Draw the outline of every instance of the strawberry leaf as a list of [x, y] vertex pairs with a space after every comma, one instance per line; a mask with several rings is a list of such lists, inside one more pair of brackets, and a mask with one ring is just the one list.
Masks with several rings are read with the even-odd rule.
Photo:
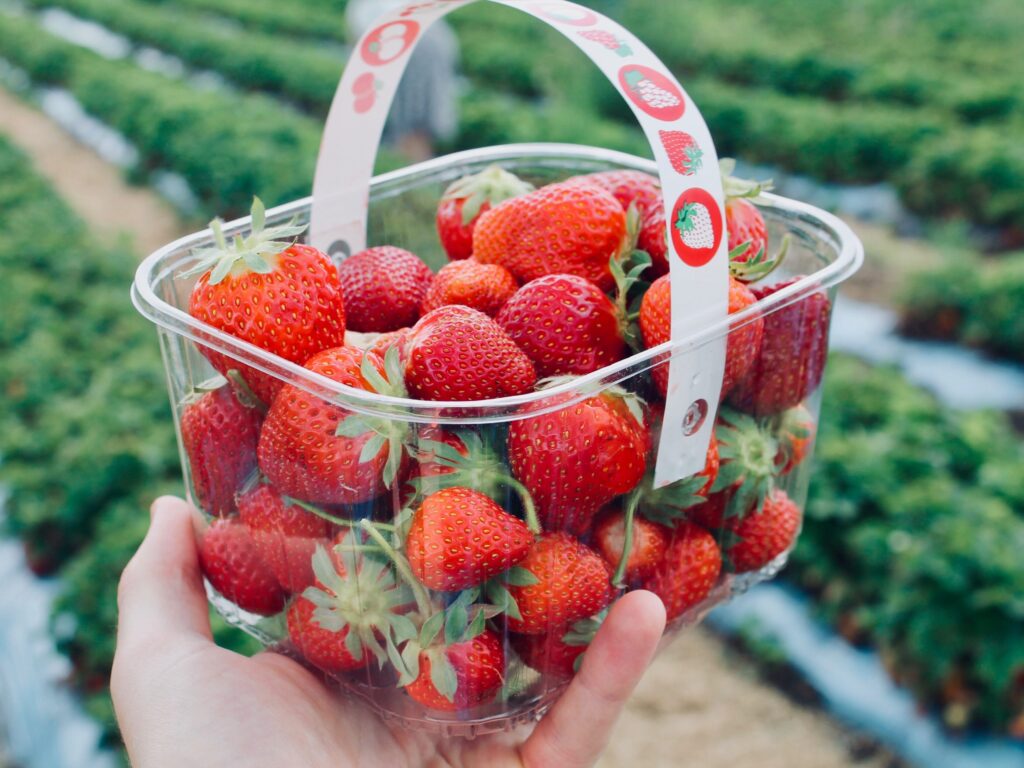
[[441, 651], [431, 655], [430, 675], [432, 683], [439, 693], [450, 701], [454, 701], [458, 683], [457, 675], [453, 665], [445, 653]]
[[364, 416], [355, 414], [346, 417], [340, 421], [335, 430], [335, 435], [353, 438], [359, 437], [370, 431], [375, 431], [369, 421]]
[[385, 642], [388, 659], [399, 675], [398, 685], [403, 686], [407, 685], [414, 681], [415, 679], [404, 658], [400, 653], [389, 635], [385, 635]]
[[514, 586], [527, 587], [539, 583], [539, 579], [534, 574], [524, 567], [520, 566], [514, 566], [507, 570], [501, 578], [508, 584]]
[[407, 616], [400, 614], [395, 614], [389, 619], [396, 643], [401, 643], [413, 639], [419, 634], [415, 624]]
[[428, 648], [433, 644], [445, 623], [445, 612], [438, 611], [430, 616], [424, 623], [420, 631], [419, 644], [422, 648]]
[[414, 681], [419, 677], [420, 671], [420, 646], [416, 643], [409, 641], [402, 650], [401, 655], [402, 659], [409, 674], [409, 683], [398, 682], [401, 687]]
[[[384, 446], [386, 442], [386, 438], [379, 434], [373, 434], [367, 442], [363, 445], [358, 458], [359, 463], [365, 463], [376, 457]], [[390, 482], [385, 479], [386, 484], [390, 486]]]
[[522, 617], [515, 599], [505, 586], [496, 580], [492, 580], [486, 583], [487, 599], [504, 613], [516, 620], [521, 620]]
[[354, 629], [350, 629], [345, 638], [344, 643], [345, 649], [353, 658], [358, 659], [362, 658], [364, 651], [364, 647], [358, 633]]
[[449, 645], [459, 642], [460, 638], [465, 634], [469, 622], [468, 613], [465, 606], [455, 603], [446, 612], [446, 617], [444, 629], [445, 639], [445, 643]]

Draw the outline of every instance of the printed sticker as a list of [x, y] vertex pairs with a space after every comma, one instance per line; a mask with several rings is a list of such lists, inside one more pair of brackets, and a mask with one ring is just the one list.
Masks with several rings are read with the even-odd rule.
[[685, 191], [678, 199], [673, 208], [670, 224], [674, 249], [684, 263], [692, 267], [701, 267], [710, 261], [716, 253], [721, 242], [722, 228], [722, 219], [718, 204], [714, 198], [704, 189], [695, 187]]
[[659, 130], [659, 136], [671, 165], [676, 172], [685, 176], [693, 175], [701, 169], [703, 153], [693, 136], [685, 132], [676, 130]]
[[661, 73], [649, 67], [632, 63], [620, 69], [619, 78], [622, 87], [634, 104], [653, 118], [664, 121], [674, 121], [679, 119], [685, 111], [685, 103], [681, 93], [674, 83]]
[[409, 20], [400, 20], [384, 24], [371, 32], [364, 39], [360, 48], [361, 56], [366, 63], [372, 66], [380, 66], [388, 64], [398, 59], [412, 46], [416, 39], [419, 31], [419, 23]]
[[367, 72], [359, 76], [353, 83], [352, 88], [352, 92], [355, 97], [353, 104], [353, 110], [360, 115], [371, 110], [375, 104], [377, 91], [382, 86], [372, 73]]
[[633, 52], [627, 43], [608, 31], [594, 29], [596, 30], [584, 30], [577, 33], [581, 37], [601, 45], [608, 49], [613, 51], [623, 58], [633, 55]]

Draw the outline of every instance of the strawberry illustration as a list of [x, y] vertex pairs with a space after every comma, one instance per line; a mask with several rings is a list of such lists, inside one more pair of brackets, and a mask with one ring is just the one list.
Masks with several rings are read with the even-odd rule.
[[711, 216], [707, 207], [697, 202], [687, 202], [679, 211], [673, 225], [684, 243], [688, 248], [698, 250], [711, 248], [715, 242], [715, 236]]
[[676, 172], [686, 176], [692, 175], [700, 170], [702, 166], [703, 152], [692, 135], [682, 131], [674, 130], [659, 130], [659, 136], [671, 165]]
[[244, 610], [261, 615], [271, 615], [280, 612], [285, 605], [286, 595], [268, 565], [262, 560], [246, 526], [236, 518], [217, 519], [202, 535], [199, 550], [199, 559], [203, 575], [218, 592]]
[[421, 305], [433, 277], [432, 271], [414, 254], [392, 246], [380, 246], [362, 251], [345, 260], [338, 269], [346, 308], [349, 329], [358, 332], [388, 332], [412, 325], [418, 319]]
[[578, 32], [580, 36], [598, 44], [614, 52], [618, 55], [625, 58], [633, 55], [633, 52], [626, 42], [621, 40], [612, 33], [605, 30], [595, 30], [586, 30]]
[[619, 83], [628, 98], [642, 111], [658, 120], [667, 121], [677, 121], [685, 112], [685, 102], [676, 84], [663, 73], [649, 67], [635, 64], [628, 64], [619, 71]]
[[331, 536], [331, 526], [327, 521], [290, 500], [283, 498], [270, 485], [260, 484], [238, 498], [239, 517], [249, 530], [258, 553], [274, 574], [276, 579], [287, 592], [297, 594], [314, 583], [311, 560], [317, 544], [326, 545]]
[[[229, 242], [225, 236], [220, 218], [210, 222], [216, 245], [195, 252], [196, 264], [182, 276], [199, 275], [190, 297], [189, 312], [196, 319], [290, 361], [301, 365], [317, 352], [343, 344], [346, 327], [342, 289], [337, 270], [329, 257], [312, 247], [289, 242], [306, 228], [290, 224], [266, 228], [264, 204], [257, 198], [253, 201], [251, 233], [244, 237], [239, 236]], [[200, 349], [214, 368], [223, 374], [236, 368], [262, 403], [269, 404], [282, 385], [280, 380], [237, 363], [232, 359], [201, 345]], [[278, 329], [286, 324], [290, 332], [280, 334]]]
[[525, 523], [508, 513], [485, 494], [466, 487], [454, 487], [440, 490], [426, 497], [414, 513], [406, 540], [406, 555], [415, 576], [429, 588], [444, 591], [455, 591], [477, 585], [510, 568], [525, 557], [534, 538]]
[[235, 510], [235, 494], [256, 467], [256, 448], [262, 416], [255, 404], [244, 405], [229, 384], [216, 389], [194, 397], [188, 401], [181, 414], [181, 435], [183, 448], [187, 456], [197, 504], [210, 515], [225, 516]]
[[656, 109], [660, 109], [677, 106], [681, 103], [681, 99], [670, 91], [660, 86], [655, 80], [638, 70], [631, 70], [626, 74], [625, 79], [631, 90], [635, 93], [649, 106]]
[[482, 263], [502, 263], [522, 284], [548, 274], [568, 273], [590, 280], [603, 290], [609, 290], [615, 285], [608, 261], [632, 250], [627, 234], [626, 215], [618, 201], [607, 192], [592, 184], [560, 183], [549, 185], [502, 203], [483, 214], [477, 223], [473, 238], [474, 257]]
[[696, 267], [702, 266], [712, 259], [717, 251], [721, 240], [722, 230], [722, 213], [718, 203], [707, 190], [697, 187], [683, 191], [673, 207], [670, 222], [671, 240], [676, 253], [686, 264]]
[[511, 585], [509, 590], [521, 617], [507, 616], [507, 624], [511, 631], [526, 634], [544, 634], [597, 613], [611, 601], [610, 567], [602, 557], [566, 532], [544, 534], [533, 544], [520, 566], [534, 576], [534, 582], [525, 586]]
[[713, 536], [702, 528], [687, 522], [681, 522], [676, 527], [663, 559], [642, 586], [658, 595], [665, 605], [668, 621], [679, 617], [706, 599], [717, 580], [722, 568], [721, 552]]
[[595, 514], [616, 496], [629, 492], [641, 481], [646, 468], [646, 457], [650, 437], [641, 404], [635, 397], [617, 388], [610, 388], [597, 395], [550, 412], [513, 421], [509, 428], [508, 443], [509, 463], [517, 479], [529, 490], [544, 529], [581, 533], [589, 528]]
[[436, 217], [436, 224], [439, 238], [450, 260], [468, 259], [473, 253], [473, 232], [477, 221], [482, 214], [503, 201], [532, 191], [534, 186], [493, 164], [479, 173], [458, 179], [448, 187], [441, 198]]
[[780, 474], [788, 474], [798, 467], [810, 452], [815, 436], [816, 424], [809, 410], [802, 404], [784, 412], [779, 418], [778, 431], [780, 455], [776, 463], [781, 465]]
[[641, 517], [634, 518], [631, 522], [633, 526], [631, 546], [628, 555], [625, 553], [626, 539], [626, 524], [624, 512], [617, 510], [613, 510], [601, 517], [595, 525], [593, 538], [595, 550], [608, 562], [616, 566], [625, 555], [626, 561], [623, 571], [624, 583], [634, 583], [642, 580], [649, 576], [664, 556], [671, 532], [668, 528]]
[[531, 361], [496, 322], [486, 315], [469, 307], [453, 305], [441, 307], [423, 316], [412, 330], [406, 343], [405, 380], [411, 395], [423, 399], [452, 401], [463, 400], [479, 400], [521, 394], [532, 390], [537, 375]]
[[776, 489], [764, 501], [760, 508], [730, 526], [732, 535], [727, 538], [729, 544], [727, 550], [728, 557], [734, 571], [739, 573], [757, 570], [767, 565], [792, 546], [798, 534], [802, 518], [800, 509], [782, 490]]
[[532, 361], [539, 377], [589, 373], [621, 359], [627, 352], [623, 334], [624, 319], [620, 317], [615, 304], [593, 283], [576, 275], [554, 274], [536, 279], [523, 286], [508, 301], [495, 320]]
[[[279, 493], [316, 504], [352, 504], [373, 499], [393, 484], [403, 460], [403, 447], [409, 427], [399, 420], [359, 415], [325, 401], [293, 385], [287, 385], [275, 400], [264, 422], [258, 448], [259, 467]], [[317, 354], [305, 364], [307, 369], [350, 387], [395, 396], [405, 396], [395, 347], [384, 362], [375, 354], [364, 353], [353, 347], [340, 347]]]
[[494, 318], [520, 287], [510, 272], [499, 264], [482, 264], [471, 258], [460, 261], [453, 261], [441, 268], [428, 289], [420, 311], [426, 314], [444, 305], [465, 305]]
[[[730, 402], [740, 409], [758, 416], [772, 415], [796, 406], [819, 387], [826, 362], [831, 304], [825, 291], [816, 291], [800, 301], [787, 305], [765, 316], [763, 340], [760, 350], [750, 370], [730, 395]], [[774, 285], [754, 288], [753, 293], [758, 300], [768, 297], [799, 280], [799, 277]]]
[[505, 680], [505, 654], [503, 645], [497, 634], [490, 630], [486, 630], [466, 641], [420, 651], [418, 677], [404, 688], [411, 698], [429, 708], [444, 711], [455, 711], [481, 705], [493, 699]]

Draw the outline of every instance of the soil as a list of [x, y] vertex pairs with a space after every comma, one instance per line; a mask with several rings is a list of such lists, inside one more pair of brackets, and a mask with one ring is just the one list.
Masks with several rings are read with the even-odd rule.
[[[725, 648], [722, 643], [700, 628], [681, 635], [661, 653], [642, 681], [614, 732], [599, 768], [688, 768], [886, 768], [892, 762], [868, 741], [843, 730], [819, 710], [797, 705], [776, 689], [759, 682], [753, 665]], [[84, 221], [101, 234], [130, 237], [141, 256], [182, 234], [184, 226], [167, 203], [150, 191], [129, 185], [118, 171], [69, 136], [38, 111], [0, 89], [0, 131], [30, 155], [37, 166]], [[863, 280], [865, 292], [881, 291], [877, 280]], [[5, 763], [0, 750], [0, 767]]]

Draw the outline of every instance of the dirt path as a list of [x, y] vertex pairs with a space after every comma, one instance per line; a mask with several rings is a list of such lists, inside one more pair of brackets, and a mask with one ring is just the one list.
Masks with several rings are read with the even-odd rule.
[[115, 237], [127, 235], [140, 255], [146, 254], [185, 233], [181, 222], [170, 205], [149, 190], [128, 184], [120, 172], [73, 138], [40, 112], [6, 91], [0, 89], [0, 130], [33, 159], [38, 170], [47, 177], [76, 213], [102, 236]]

